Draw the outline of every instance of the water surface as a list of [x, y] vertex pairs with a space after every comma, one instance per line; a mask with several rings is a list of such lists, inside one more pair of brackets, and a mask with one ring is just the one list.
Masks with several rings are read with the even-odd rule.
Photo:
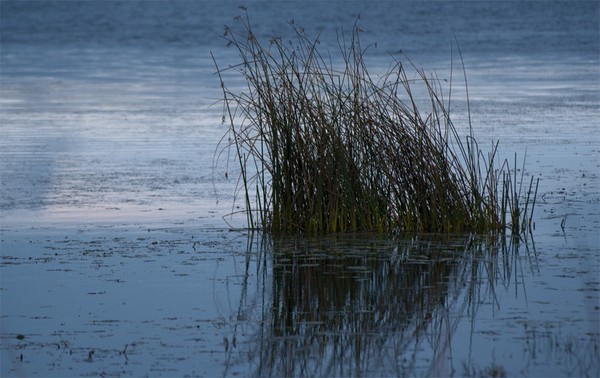
[[[372, 237], [264, 240], [231, 230], [221, 216], [239, 210], [232, 199], [237, 183], [234, 167], [222, 162], [213, 170], [214, 152], [223, 133], [218, 85], [210, 50], [223, 66], [238, 62], [219, 36], [240, 12], [237, 2], [0, 2], [0, 78], [1, 376], [279, 375], [468, 376], [503, 374], [510, 376], [595, 376], [599, 375], [600, 259], [600, 117], [599, 10], [597, 2], [321, 2], [253, 3], [248, 6], [258, 36], [290, 36], [287, 22], [293, 19], [335, 52], [339, 27], [349, 28], [359, 15], [363, 45], [378, 42], [368, 50], [377, 73], [402, 50], [418, 65], [449, 79], [451, 55], [457, 68], [456, 36], [467, 70], [473, 124], [482, 146], [499, 139], [501, 157], [527, 156], [524, 177], [540, 178], [534, 233], [520, 243], [469, 236], [443, 237], [428, 235], [387, 238]], [[465, 131], [467, 114], [459, 72], [454, 71], [454, 122]], [[235, 227], [243, 225], [243, 217], [225, 217]]]

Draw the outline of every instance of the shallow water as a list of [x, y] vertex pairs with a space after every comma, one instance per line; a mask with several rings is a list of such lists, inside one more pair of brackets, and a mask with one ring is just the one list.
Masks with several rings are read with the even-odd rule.
[[[235, 169], [222, 160], [213, 173], [213, 154], [223, 132], [218, 87], [209, 50], [225, 65], [236, 61], [217, 37], [238, 11], [237, 3], [203, 2], [148, 3], [62, 2], [15, 3], [2, 1], [1, 6], [0, 92], [1, 368], [0, 376], [139, 375], [276, 375], [467, 376], [499, 374], [537, 376], [598, 376], [600, 355], [600, 114], [599, 15], [597, 2], [453, 3], [360, 3], [315, 5], [255, 3], [250, 9], [260, 35], [284, 34], [289, 17], [321, 33], [324, 46], [335, 46], [334, 30], [340, 25], [349, 26], [359, 12], [365, 43], [377, 41], [372, 62], [380, 65], [390, 51], [405, 50], [417, 63], [448, 77], [453, 32], [460, 43], [467, 71], [473, 123], [481, 144], [500, 139], [500, 156], [520, 160], [526, 153], [525, 178], [541, 178], [532, 236], [518, 244], [458, 237], [449, 239], [428, 235], [384, 239], [260, 240], [228, 227], [243, 225], [244, 217], [221, 217], [238, 210], [232, 196], [236, 186]], [[454, 119], [458, 126], [466, 128], [465, 96], [456, 84]]]

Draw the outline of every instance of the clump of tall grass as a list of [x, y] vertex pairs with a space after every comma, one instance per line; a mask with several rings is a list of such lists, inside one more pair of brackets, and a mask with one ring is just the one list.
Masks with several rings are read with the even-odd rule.
[[[303, 29], [290, 22], [295, 42], [287, 43], [277, 37], [264, 44], [255, 37], [247, 15], [237, 18], [243, 27], [240, 34], [226, 28], [224, 37], [242, 58], [239, 64], [221, 69], [215, 60], [224, 100], [224, 123], [230, 126], [221, 146], [223, 151], [232, 149], [241, 169], [239, 191], [244, 198], [248, 227], [277, 234], [291, 232], [314, 234], [345, 232], [378, 232], [409, 231], [442, 233], [475, 232], [501, 233], [508, 229], [518, 233], [531, 218], [531, 185], [526, 199], [519, 201], [516, 177], [505, 160], [498, 168], [495, 160], [497, 143], [487, 155], [480, 150], [471, 130], [463, 139], [450, 119], [449, 108], [450, 97], [445, 98], [438, 78], [409, 63], [409, 68], [417, 73], [411, 78], [402, 63], [394, 59], [388, 71], [376, 79], [368, 71], [359, 36], [361, 31], [355, 24], [346, 42], [339, 36], [339, 65], [330, 53], [319, 51], [319, 40], [309, 38]], [[245, 87], [229, 89], [224, 78], [233, 71], [244, 79]], [[415, 86], [426, 93], [426, 107], [416, 94]]]

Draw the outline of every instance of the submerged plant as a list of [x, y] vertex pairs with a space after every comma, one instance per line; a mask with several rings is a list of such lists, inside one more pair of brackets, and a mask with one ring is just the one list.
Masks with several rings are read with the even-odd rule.
[[[495, 160], [497, 143], [487, 156], [480, 150], [471, 130], [463, 140], [452, 122], [449, 112], [450, 96], [445, 100], [438, 78], [409, 63], [409, 68], [415, 70], [417, 78], [410, 78], [403, 64], [395, 59], [387, 72], [375, 79], [368, 71], [359, 37], [361, 31], [355, 23], [348, 42], [339, 37], [340, 64], [335, 64], [331, 55], [318, 51], [319, 41], [308, 37], [304, 30], [290, 23], [295, 36], [294, 43], [287, 44], [277, 37], [263, 45], [254, 35], [247, 15], [238, 18], [244, 29], [239, 35], [226, 28], [224, 39], [239, 53], [241, 64], [221, 69], [215, 61], [224, 99], [224, 121], [229, 127], [221, 145], [222, 151], [232, 149], [241, 171], [237, 193], [243, 193], [249, 229], [262, 229], [274, 234], [293, 232], [316, 234], [344, 232], [380, 232], [408, 231], [449, 233], [462, 232], [480, 232], [503, 233], [508, 229], [518, 234], [531, 218], [533, 206], [529, 206], [531, 187], [523, 201], [514, 176], [506, 160], [498, 168]], [[225, 83], [225, 74], [240, 74], [247, 86], [230, 89]], [[415, 93], [419, 90], [426, 92], [426, 107]]]

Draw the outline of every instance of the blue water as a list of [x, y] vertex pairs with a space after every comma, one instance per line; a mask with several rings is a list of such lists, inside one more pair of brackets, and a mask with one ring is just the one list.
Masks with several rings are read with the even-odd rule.
[[[338, 357], [334, 344], [321, 343], [325, 350], [318, 353], [300, 342], [279, 338], [266, 320], [274, 311], [277, 263], [272, 257], [248, 259], [246, 238], [230, 231], [222, 216], [237, 209], [232, 197], [237, 184], [234, 167], [212, 166], [216, 147], [222, 135], [220, 92], [210, 51], [222, 67], [239, 62], [221, 37], [225, 25], [239, 31], [234, 15], [243, 14], [237, 1], [0, 1], [0, 134], [1, 320], [2, 376], [127, 375], [240, 375], [289, 373], [313, 375], [410, 375], [453, 376], [488, 374], [498, 365], [510, 376], [599, 376], [600, 264], [600, 4], [596, 1], [509, 1], [457, 2], [451, 1], [247, 2], [254, 33], [266, 42], [271, 36], [291, 37], [290, 19], [336, 55], [339, 29], [350, 29], [356, 18], [376, 72], [402, 50], [417, 65], [448, 79], [453, 58], [455, 82], [460, 75], [456, 43], [460, 46], [467, 74], [473, 126], [481, 144], [500, 139], [500, 156], [527, 155], [525, 177], [541, 178], [536, 214], [535, 247], [529, 242], [503, 271], [484, 258], [477, 260], [489, 268], [484, 275], [448, 273], [457, 285], [441, 286], [448, 300], [434, 315], [445, 319], [443, 330], [430, 326], [420, 335], [381, 339], [382, 359], [370, 348], [362, 365]], [[339, 334], [329, 328], [317, 332], [319, 322], [296, 314], [308, 330], [303, 334], [334, 341]], [[467, 118], [464, 89], [457, 83], [455, 123], [465, 130]], [[269, 366], [268, 361], [298, 357], [307, 366]], [[375, 269], [391, 262], [374, 259], [365, 268], [393, 288]], [[460, 288], [477, 282], [478, 297]], [[456, 305], [477, 297], [478, 307]], [[227, 218], [227, 222], [241, 226], [244, 217]], [[360, 243], [341, 250], [354, 254]], [[86, 361], [90, 349], [97, 351], [93, 361]], [[238, 337], [237, 347], [232, 347], [232, 334]], [[129, 344], [127, 360], [121, 352]]]
[[[598, 57], [598, 3], [593, 1], [503, 2], [348, 2], [314, 2], [298, 2], [259, 2], [247, 4], [258, 36], [284, 35], [287, 21], [294, 19], [302, 26], [315, 33], [320, 32], [331, 41], [340, 25], [347, 26], [359, 16], [361, 26], [370, 40], [379, 42], [387, 49], [404, 49], [411, 53], [435, 53], [448, 48], [454, 34], [460, 40], [465, 53], [490, 53], [498, 56], [552, 54]], [[177, 1], [173, 2], [132, 1], [128, 2], [94, 1], [70, 2], [57, 1], [26, 2], [2, 1], [2, 43], [5, 48], [11, 45], [42, 46], [46, 48], [71, 47], [89, 48], [144, 47], [161, 49], [167, 47], [192, 48], [214, 48], [221, 45], [217, 36], [222, 33], [224, 25], [233, 25], [232, 17], [240, 13], [237, 2], [206, 1], [196, 2]]]

